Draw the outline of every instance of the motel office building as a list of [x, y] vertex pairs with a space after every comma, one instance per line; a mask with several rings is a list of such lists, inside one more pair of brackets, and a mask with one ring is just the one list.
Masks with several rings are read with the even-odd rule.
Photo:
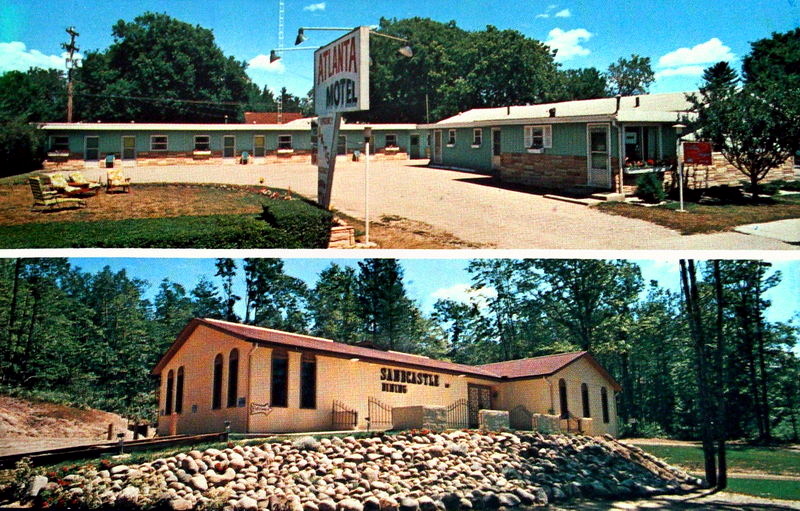
[[227, 420], [233, 432], [248, 433], [303, 432], [357, 429], [391, 429], [393, 407], [431, 406], [446, 407], [449, 428], [477, 427], [479, 409], [509, 410], [513, 427], [530, 430], [532, 414], [560, 415], [565, 424], [579, 420], [583, 432], [590, 434], [618, 433], [615, 394], [621, 388], [587, 352], [577, 352], [478, 366], [463, 365], [410, 354], [339, 343], [330, 340], [210, 319], [194, 319], [189, 323], [152, 371], [159, 379], [159, 435], [223, 431]]

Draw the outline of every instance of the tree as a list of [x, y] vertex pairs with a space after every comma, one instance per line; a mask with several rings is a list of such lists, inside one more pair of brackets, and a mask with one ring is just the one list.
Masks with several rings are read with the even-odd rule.
[[0, 124], [0, 176], [21, 174], [42, 168], [46, 150], [45, 145], [46, 141], [44, 133], [36, 127], [19, 119]]
[[800, 91], [800, 28], [796, 28], [785, 33], [773, 33], [770, 38], [765, 38], [751, 43], [751, 52], [743, 58], [742, 66], [745, 82], [749, 84], [780, 84], [787, 90]]
[[594, 67], [589, 68], [571, 69], [559, 71], [558, 75], [560, 91], [558, 95], [551, 98], [556, 101], [566, 101], [592, 99], [607, 97], [608, 94], [606, 80], [602, 73]]
[[314, 335], [346, 343], [353, 343], [361, 340], [362, 324], [357, 293], [356, 271], [350, 267], [343, 267], [332, 262], [331, 265], [322, 271], [313, 290], [309, 295], [308, 304], [309, 313], [313, 323], [312, 331]]
[[226, 319], [226, 313], [224, 301], [219, 297], [219, 290], [206, 276], [202, 276], [191, 292], [192, 304], [192, 316], [202, 318]]
[[308, 324], [306, 313], [307, 287], [302, 280], [285, 274], [283, 267], [283, 261], [279, 259], [247, 258], [244, 264], [247, 288], [246, 320], [256, 325], [292, 332], [307, 332]]
[[221, 122], [228, 117], [233, 121], [241, 118], [241, 105], [248, 101], [249, 81], [245, 73], [246, 63], [225, 56], [216, 44], [211, 30], [183, 22], [166, 15], [147, 12], [130, 22], [119, 20], [112, 28], [114, 43], [105, 51], [88, 52], [76, 74], [76, 110], [84, 120], [155, 122]]
[[63, 72], [51, 69], [30, 68], [27, 72], [9, 71], [0, 76], [0, 124], [13, 120], [20, 120], [26, 122], [55, 122], [65, 120], [66, 104], [66, 82]]
[[608, 86], [608, 92], [610, 96], [620, 95], [625, 96], [644, 94], [648, 92], [650, 85], [655, 81], [655, 76], [651, 66], [649, 57], [642, 57], [636, 54], [632, 54], [630, 59], [620, 58], [617, 62], [610, 65], [606, 73], [606, 78]]
[[235, 314], [234, 309], [236, 302], [241, 298], [233, 293], [233, 280], [236, 275], [236, 264], [234, 260], [230, 258], [218, 258], [215, 262], [216, 271], [215, 276], [222, 278], [223, 299], [223, 314], [222, 319], [234, 322], [239, 320], [238, 316]]

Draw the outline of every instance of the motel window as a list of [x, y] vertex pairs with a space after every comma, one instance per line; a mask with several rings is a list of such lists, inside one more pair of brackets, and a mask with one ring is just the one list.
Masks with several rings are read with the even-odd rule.
[[184, 367], [182, 366], [178, 369], [176, 382], [175, 401], [175, 412], [179, 414], [182, 413], [183, 405], [184, 381]]
[[210, 136], [206, 135], [198, 135], [194, 137], [194, 151], [210, 151]]
[[448, 136], [447, 145], [450, 146], [454, 146], [456, 143], [456, 131], [455, 129], [451, 129], [449, 130], [448, 131]]
[[581, 386], [582, 408], [583, 413], [583, 417], [587, 418], [591, 417], [589, 398], [589, 394], [588, 387], [586, 383], [582, 383]]
[[168, 416], [172, 414], [173, 408], [173, 393], [174, 377], [174, 373], [171, 369], [168, 373], [167, 382], [166, 394], [165, 413]]
[[535, 149], [552, 148], [552, 126], [548, 125], [544, 125], [540, 126], [524, 126], [524, 143], [526, 149]]
[[316, 357], [311, 354], [303, 354], [301, 361], [300, 388], [300, 408], [309, 409], [316, 409]]
[[608, 397], [606, 388], [602, 386], [601, 391], [601, 398], [602, 414], [603, 422], [607, 424], [610, 422], [609, 417], [609, 412]]
[[472, 146], [475, 147], [480, 147], [482, 144], [482, 129], [477, 128], [479, 129], [473, 129], [473, 139]]
[[69, 136], [55, 136], [51, 138], [51, 143], [50, 150], [56, 152], [69, 152]]
[[233, 349], [230, 354], [229, 359], [228, 384], [227, 403], [227, 407], [234, 407], [237, 405], [238, 383], [239, 353], [237, 349]]
[[154, 135], [150, 137], [150, 151], [166, 151], [168, 144], [168, 137], [165, 135]]
[[387, 134], [385, 137], [385, 147], [396, 147], [398, 146], [397, 142], [397, 138], [396, 134]]
[[212, 400], [212, 409], [220, 409], [222, 400], [222, 384], [223, 362], [223, 357], [221, 354], [217, 354], [214, 360], [213, 375]]
[[569, 418], [569, 410], [568, 403], [567, 390], [566, 383], [564, 379], [560, 379], [559, 382], [560, 415], [562, 419]]
[[253, 157], [264, 157], [266, 153], [266, 136], [262, 135], [255, 135], [253, 139]]
[[289, 374], [288, 359], [288, 354], [285, 350], [275, 349], [272, 355], [271, 395], [271, 407], [288, 407], [288, 378]]
[[278, 135], [278, 150], [285, 149], [292, 149], [292, 135]]

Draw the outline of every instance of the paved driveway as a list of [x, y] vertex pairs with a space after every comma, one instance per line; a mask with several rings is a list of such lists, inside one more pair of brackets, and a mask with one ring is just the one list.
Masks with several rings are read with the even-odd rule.
[[[395, 215], [428, 223], [448, 231], [461, 239], [505, 249], [632, 249], [771, 250], [800, 248], [777, 240], [733, 232], [704, 235], [683, 236], [675, 231], [640, 220], [604, 214], [584, 206], [547, 199], [538, 195], [494, 187], [487, 176], [466, 172], [428, 168], [421, 162], [372, 162], [370, 172], [370, 215], [373, 220], [382, 215]], [[304, 164], [270, 165], [228, 165], [133, 167], [124, 169], [134, 182], [197, 182], [243, 184], [258, 184], [263, 177], [264, 185], [291, 189], [309, 198], [316, 198], [316, 166]], [[331, 206], [353, 217], [364, 218], [364, 163], [337, 163]], [[85, 171], [87, 176], [105, 174], [103, 169]]]

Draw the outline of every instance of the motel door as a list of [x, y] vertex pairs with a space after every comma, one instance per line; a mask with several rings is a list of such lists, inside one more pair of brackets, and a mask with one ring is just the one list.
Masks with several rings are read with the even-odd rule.
[[501, 128], [491, 128], [492, 142], [492, 169], [495, 170], [500, 168], [501, 164], [502, 144], [501, 143]]
[[434, 163], [438, 163], [438, 164], [442, 163], [442, 130], [434, 130], [434, 146], [433, 159]]
[[136, 156], [135, 153], [135, 136], [122, 136], [122, 160], [134, 160]]
[[223, 136], [223, 158], [233, 158], [235, 155], [235, 136]]
[[602, 188], [611, 188], [610, 140], [610, 134], [608, 125], [589, 125], [587, 128], [587, 152], [588, 178], [587, 185]]
[[478, 411], [482, 409], [492, 409], [491, 397], [492, 393], [491, 387], [478, 385], [469, 384], [468, 387], [468, 409], [469, 427], [474, 428], [478, 427]]
[[412, 134], [410, 137], [410, 159], [420, 159], [420, 135], [416, 134]]

